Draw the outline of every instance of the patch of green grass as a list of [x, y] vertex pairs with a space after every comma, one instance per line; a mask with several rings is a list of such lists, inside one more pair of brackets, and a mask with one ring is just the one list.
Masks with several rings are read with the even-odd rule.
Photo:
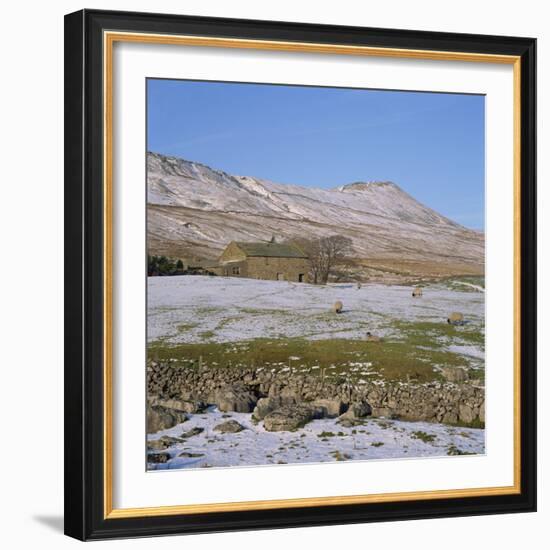
[[198, 326], [198, 323], [182, 323], [184, 324], [179, 324], [177, 327], [178, 332], [183, 333], [193, 329], [194, 328]]
[[287, 316], [292, 315], [292, 312], [290, 311], [279, 309], [274, 309], [264, 308], [262, 309], [245, 307], [243, 308], [239, 308], [239, 312], [242, 314], [253, 315], [266, 315], [271, 316], [275, 315], [280, 316]]
[[429, 434], [423, 431], [414, 431], [410, 436], [414, 439], [418, 439], [424, 442], [425, 443], [430, 443], [434, 441], [437, 437], [437, 436], [433, 434]]
[[[460, 355], [443, 349], [436, 349], [435, 344], [419, 349], [419, 345], [430, 343], [430, 338], [425, 335], [419, 342], [414, 340], [412, 328], [408, 332], [403, 329], [404, 339], [397, 341], [387, 340], [377, 345], [360, 340], [351, 340], [343, 339], [307, 340], [303, 338], [272, 339], [262, 338], [240, 342], [238, 346], [233, 343], [220, 343], [209, 341], [214, 335], [212, 331], [206, 331], [200, 334], [204, 341], [200, 343], [169, 344], [162, 341], [151, 342], [148, 347], [148, 358], [162, 361], [173, 359], [182, 363], [198, 365], [201, 357], [203, 365], [225, 367], [238, 364], [242, 365], [269, 368], [279, 368], [288, 366], [289, 357], [294, 356], [301, 358], [293, 362], [293, 366], [302, 365], [308, 375], [323, 377], [329, 382], [334, 382], [340, 377], [351, 381], [363, 375], [350, 371], [349, 359], [371, 363], [369, 370], [389, 381], [414, 381], [420, 383], [442, 379], [441, 374], [433, 369], [433, 365], [468, 366], [467, 359]], [[454, 327], [443, 326], [443, 330], [454, 330]], [[420, 326], [416, 332], [421, 335], [424, 327]], [[313, 365], [320, 367], [312, 370]]]
[[477, 381], [484, 382], [485, 380], [485, 369], [483, 368], [474, 368], [468, 370], [468, 374], [470, 379], [475, 380], [479, 380]]
[[485, 423], [481, 421], [480, 420], [478, 416], [476, 419], [471, 422], [467, 423], [463, 421], [460, 420], [452, 424], [453, 426], [466, 428], [483, 429], [485, 428]]
[[332, 432], [328, 431], [324, 431], [316, 435], [321, 438], [334, 437], [335, 435], [337, 435]]
[[398, 320], [391, 322], [389, 326], [398, 331], [399, 338], [413, 346], [417, 347], [442, 348], [442, 340], [448, 343], [463, 344], [469, 344], [484, 348], [485, 341], [485, 337], [483, 329], [476, 325], [468, 324], [461, 326], [455, 326], [447, 323], [443, 318], [441, 322], [425, 321], [406, 321]]
[[236, 321], [240, 318], [236, 317], [229, 317], [222, 319], [217, 325], [215, 331], [219, 330], [226, 327], [228, 325], [234, 321]]
[[[382, 420], [375, 420], [379, 427], [383, 429], [388, 429], [392, 427], [393, 427], [393, 423]], [[365, 433], [367, 433], [366, 431]]]
[[[174, 359], [184, 359], [191, 363], [203, 357], [203, 364], [210, 365], [216, 363], [222, 367], [234, 364], [262, 366], [267, 367], [279, 363], [287, 364], [290, 356], [300, 356], [300, 364], [312, 374], [323, 376], [328, 380], [335, 381], [338, 376], [344, 376], [352, 381], [361, 374], [350, 373], [349, 356], [353, 354], [354, 360], [372, 363], [371, 371], [377, 372], [386, 380], [425, 382], [435, 380], [442, 380], [441, 375], [433, 370], [434, 365], [468, 367], [468, 359], [459, 354], [448, 351], [444, 348], [450, 344], [472, 344], [482, 347], [484, 343], [483, 329], [472, 325], [456, 327], [447, 324], [443, 319], [441, 323], [425, 321], [410, 322], [398, 320], [389, 322], [388, 327], [394, 330], [394, 337], [388, 337], [379, 345], [374, 346], [365, 341], [330, 338], [323, 340], [307, 340], [303, 338], [285, 338], [273, 339], [261, 338], [239, 343], [237, 350], [234, 343], [216, 343], [209, 341], [216, 335], [214, 330], [200, 332], [203, 343], [170, 345], [162, 340], [149, 344], [149, 357], [159, 360]], [[482, 379], [484, 375], [483, 368], [472, 372], [474, 378]], [[267, 310], [256, 310], [245, 308], [247, 313], [265, 314]], [[191, 329], [193, 324], [181, 325], [181, 331]], [[315, 364], [320, 368], [310, 370]], [[232, 321], [226, 318], [222, 323]], [[231, 361], [227, 360], [230, 353]]]
[[373, 447], [380, 447], [384, 445], [384, 442], [374, 442], [370, 445]]
[[201, 317], [205, 315], [210, 315], [214, 313], [222, 311], [222, 308], [213, 307], [209, 306], [211, 307], [199, 307], [194, 310], [196, 314], [196, 315]]
[[472, 452], [466, 451], [464, 451], [455, 446], [456, 445], [451, 444], [447, 449], [447, 455], [450, 456], [472, 455], [477, 454]]

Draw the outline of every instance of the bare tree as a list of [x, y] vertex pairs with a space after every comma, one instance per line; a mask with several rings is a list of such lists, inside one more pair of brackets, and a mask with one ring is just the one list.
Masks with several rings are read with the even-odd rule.
[[319, 269], [320, 283], [326, 284], [335, 267], [344, 263], [347, 255], [351, 252], [352, 242], [350, 238], [339, 235], [333, 235], [328, 237], [319, 239]]
[[336, 267], [345, 263], [347, 256], [351, 251], [352, 247], [352, 242], [350, 238], [339, 235], [333, 235], [326, 237], [321, 237], [313, 240], [303, 239], [299, 239], [293, 242], [304, 251], [309, 256], [310, 276], [310, 280], [315, 284], [327, 284], [330, 275], [334, 273]]

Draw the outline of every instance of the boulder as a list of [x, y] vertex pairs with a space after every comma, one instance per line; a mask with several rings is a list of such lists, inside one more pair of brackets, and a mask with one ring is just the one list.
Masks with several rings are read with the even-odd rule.
[[156, 403], [157, 406], [160, 406], [166, 409], [172, 409], [177, 411], [191, 414], [195, 414], [201, 412], [206, 408], [206, 404], [202, 401], [194, 400], [164, 399], [166, 400], [158, 400]]
[[170, 454], [168, 453], [149, 453], [147, 456], [147, 462], [153, 464], [165, 463], [169, 461], [170, 459]]
[[183, 441], [181, 439], [168, 436], [163, 436], [158, 439], [154, 440], [147, 440], [147, 448], [154, 450], [163, 450]]
[[301, 394], [300, 390], [296, 387], [284, 386], [280, 391], [279, 395], [281, 399], [281, 403], [284, 405], [290, 405], [295, 403], [301, 401]]
[[338, 417], [346, 411], [346, 406], [341, 400], [337, 399], [318, 399], [313, 402], [313, 406], [324, 410], [324, 416], [331, 418]]
[[450, 411], [444, 414], [441, 420], [442, 423], [447, 424], [457, 424], [458, 422], [458, 416], [456, 412]]
[[469, 377], [467, 372], [464, 368], [460, 367], [441, 367], [441, 372], [444, 378], [449, 382], [458, 383], [466, 381]]
[[190, 430], [182, 433], [180, 437], [186, 439], [199, 434], [203, 432], [204, 428], [199, 427], [195, 427]]
[[256, 406], [253, 411], [253, 418], [257, 420], [261, 420], [269, 413], [283, 406], [290, 406], [298, 404], [299, 400], [290, 395], [278, 395], [276, 396], [272, 396], [261, 398], [257, 401]]
[[222, 433], [236, 433], [241, 431], [245, 429], [240, 423], [235, 420], [229, 420], [214, 427], [214, 431], [218, 431]]
[[340, 416], [340, 418], [352, 420], [359, 419], [372, 415], [372, 409], [370, 405], [365, 401], [358, 401], [350, 404], [348, 410]]
[[258, 399], [253, 392], [249, 391], [246, 386], [239, 384], [234, 384], [230, 385], [227, 385], [215, 392], [214, 397], [214, 401], [221, 412], [237, 412], [248, 413], [253, 411]]
[[323, 411], [315, 407], [303, 405], [292, 405], [290, 406], [283, 406], [269, 413], [264, 419], [264, 428], [268, 431], [293, 431], [302, 427], [315, 418], [322, 418]]
[[177, 425], [186, 421], [187, 417], [185, 413], [171, 409], [167, 409], [160, 406], [153, 406], [148, 403], [146, 413], [147, 433], [155, 433], [159, 431], [169, 429]]
[[281, 406], [281, 399], [277, 397], [267, 397], [265, 398], [260, 398], [257, 402], [252, 415], [254, 419], [259, 420], [264, 419], [267, 415]]
[[467, 424], [472, 423], [476, 418], [473, 408], [469, 404], [465, 403], [461, 403], [459, 406], [459, 417], [461, 421]]
[[389, 407], [385, 406], [373, 406], [372, 409], [372, 416], [377, 417], [390, 417], [392, 413], [392, 411]]

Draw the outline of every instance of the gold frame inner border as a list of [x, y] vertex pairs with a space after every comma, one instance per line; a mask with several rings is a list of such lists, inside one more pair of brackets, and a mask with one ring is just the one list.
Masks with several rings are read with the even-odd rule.
[[[521, 65], [519, 56], [473, 53], [389, 48], [245, 39], [105, 31], [103, 37], [103, 60], [104, 88], [103, 105], [104, 127], [104, 162], [103, 170], [104, 209], [104, 359], [103, 363], [104, 399], [104, 519], [110, 519], [243, 511], [375, 503], [519, 494], [521, 490], [520, 477], [521, 470], [520, 453], [521, 434], [520, 429], [520, 272], [521, 260], [520, 253], [521, 121], [520, 117], [521, 95]], [[249, 49], [275, 51], [453, 61], [506, 64], [513, 64], [514, 100], [514, 324], [514, 484], [510, 486], [339, 496], [200, 504], [135, 508], [113, 508], [112, 426], [113, 418], [113, 392], [112, 383], [113, 369], [112, 346], [113, 339], [112, 308], [113, 276], [113, 148], [113, 47], [116, 42]]]

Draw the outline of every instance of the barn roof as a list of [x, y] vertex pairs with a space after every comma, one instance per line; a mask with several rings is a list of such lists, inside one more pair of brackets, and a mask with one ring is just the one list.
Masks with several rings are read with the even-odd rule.
[[248, 257], [272, 257], [295, 258], [307, 258], [307, 255], [295, 245], [270, 242], [237, 242], [235, 243], [243, 252]]

